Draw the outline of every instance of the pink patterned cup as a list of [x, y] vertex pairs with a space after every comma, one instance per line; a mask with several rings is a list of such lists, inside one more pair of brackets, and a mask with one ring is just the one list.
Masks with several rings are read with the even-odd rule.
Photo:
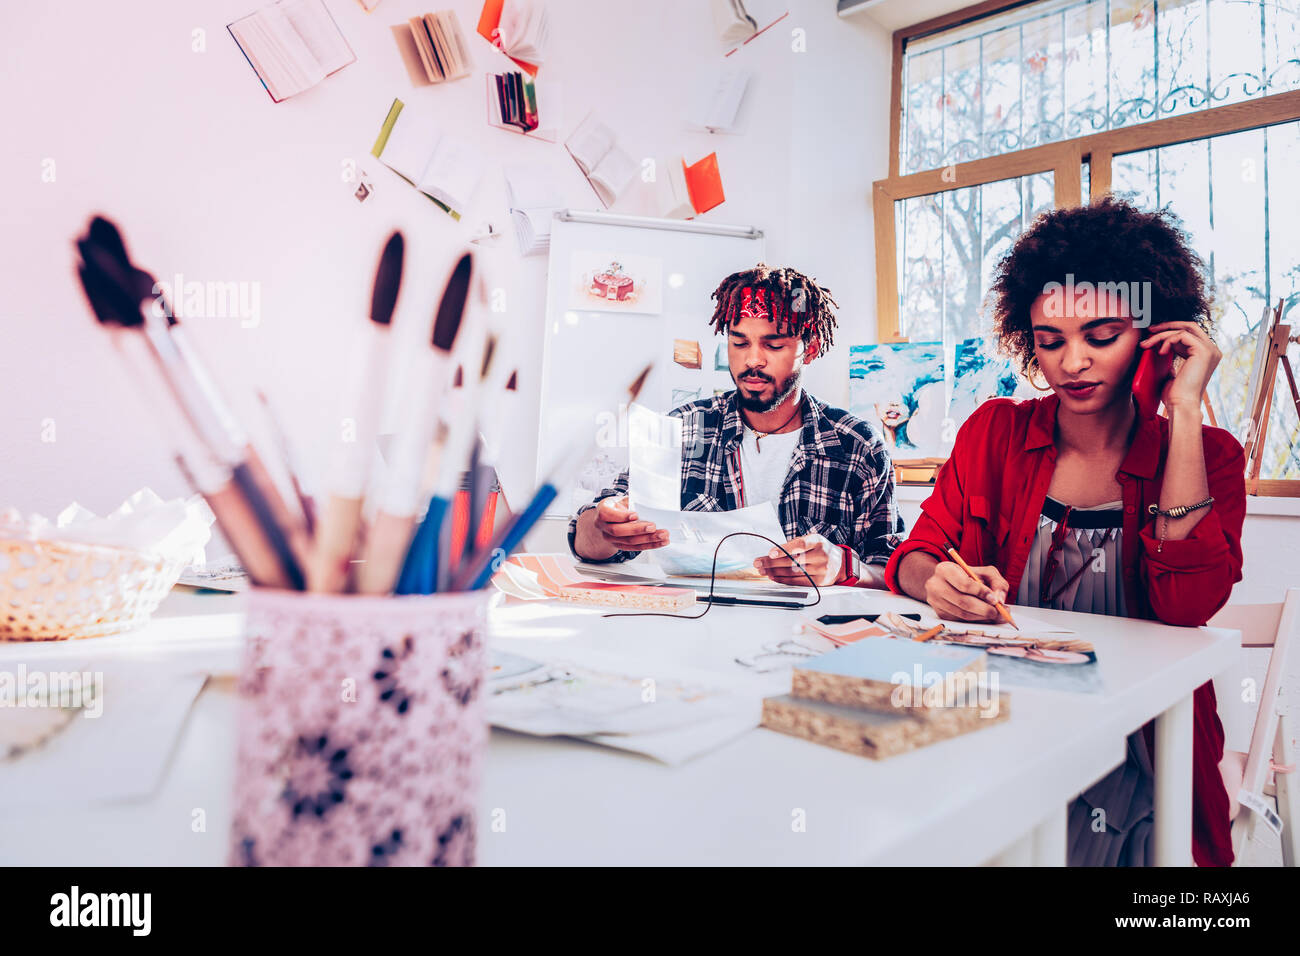
[[245, 866], [473, 865], [475, 857], [475, 814], [487, 733], [482, 697], [487, 592], [427, 596], [357, 597], [253, 589], [249, 594], [244, 657], [239, 680], [240, 716], [230, 863]]

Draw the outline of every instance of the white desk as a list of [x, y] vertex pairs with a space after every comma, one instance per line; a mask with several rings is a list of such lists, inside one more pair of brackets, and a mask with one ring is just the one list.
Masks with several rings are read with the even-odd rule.
[[[679, 767], [573, 740], [535, 738], [494, 730], [480, 804], [479, 857], [483, 864], [893, 864], [1064, 863], [1067, 802], [1124, 759], [1125, 736], [1154, 717], [1158, 720], [1157, 852], [1162, 863], [1190, 863], [1191, 692], [1230, 664], [1240, 643], [1234, 630], [1172, 628], [1149, 622], [1033, 610], [1025, 613], [1062, 620], [1096, 643], [1106, 684], [1104, 695], [1077, 695], [1013, 689], [1010, 721], [878, 763], [759, 728]], [[0, 864], [221, 864], [226, 856], [236, 704], [231, 680], [214, 678], [195, 703], [159, 792], [146, 800], [79, 808], [29, 808], [0, 815]], [[671, 664], [736, 673], [735, 657], [790, 634], [801, 612], [719, 606], [700, 622], [680, 623], [651, 618], [603, 620], [596, 611], [545, 604], [498, 608], [493, 614], [493, 641], [508, 649], [598, 647], [626, 658], [634, 668], [671, 673]], [[237, 659], [238, 597], [175, 595], [164, 608], [165, 616], [205, 611], [201, 617], [160, 616], [150, 625], [153, 634], [177, 636], [169, 665], [227, 670]], [[878, 592], [829, 588], [817, 613], [916, 608], [915, 602]], [[131, 658], [126, 641], [32, 651], [0, 646], [0, 668], [12, 667], [23, 653], [75, 654], [80, 667], [94, 654]], [[204, 831], [194, 831], [195, 809], [204, 810]], [[167, 655], [154, 653], [139, 666], [158, 666]], [[188, 634], [205, 638], [186, 650]]]

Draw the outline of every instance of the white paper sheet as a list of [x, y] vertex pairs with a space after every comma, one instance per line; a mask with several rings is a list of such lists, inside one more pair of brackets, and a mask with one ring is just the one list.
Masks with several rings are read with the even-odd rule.
[[680, 418], [658, 414], [640, 404], [630, 404], [628, 412], [629, 467], [629, 498], [635, 511], [645, 506], [674, 512], [680, 508], [682, 422]]
[[[674, 511], [638, 506], [636, 510], [638, 516], [669, 532], [669, 545], [649, 552], [667, 575], [708, 575], [714, 567], [714, 552], [718, 550], [716, 572], [721, 573], [753, 569], [754, 559], [767, 554], [773, 545], [763, 538], [782, 543], [786, 540], [774, 502], [768, 501], [741, 509], [719, 512]], [[718, 548], [724, 537], [737, 532], [751, 532], [744, 536], [730, 538]]]
[[[0, 765], [0, 809], [26, 806], [79, 806], [146, 797], [157, 790], [190, 708], [207, 679], [205, 674], [168, 672], [134, 663], [116, 668], [102, 667], [102, 703], [76, 713], [38, 746]], [[0, 722], [12, 718], [13, 743], [24, 746], [16, 736], [23, 709], [0, 708]], [[38, 669], [32, 664], [27, 673]], [[98, 710], [99, 716], [86, 716]]]
[[584, 656], [583, 664], [559, 659], [543, 662], [493, 648], [490, 665], [495, 676], [489, 679], [488, 717], [493, 726], [538, 736], [572, 736], [613, 747], [647, 754], [667, 763], [678, 763], [711, 749], [759, 725], [762, 697], [752, 689], [744, 690], [724, 685], [711, 677], [682, 673], [672, 677], [638, 674], [610, 665], [593, 666]]

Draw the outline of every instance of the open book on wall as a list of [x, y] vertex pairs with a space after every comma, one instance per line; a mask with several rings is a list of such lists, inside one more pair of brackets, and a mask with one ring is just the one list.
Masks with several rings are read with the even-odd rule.
[[486, 0], [476, 31], [508, 56], [524, 71], [535, 77], [545, 56], [545, 49], [549, 34], [549, 19], [545, 0]]
[[395, 98], [371, 153], [458, 220], [467, 207], [481, 177], [484, 161], [478, 150], [468, 143], [442, 129], [430, 115], [416, 115], [413, 110], [405, 109], [401, 100]]
[[716, 153], [712, 153], [688, 167], [680, 156], [661, 162], [656, 187], [656, 204], [660, 215], [665, 218], [690, 219], [719, 205], [725, 200]]
[[736, 133], [741, 131], [742, 121], [742, 107], [753, 76], [752, 72], [729, 63], [696, 89], [687, 124], [689, 128], [712, 133]]
[[281, 0], [227, 25], [227, 29], [274, 102], [279, 102], [313, 87], [330, 75], [353, 62], [356, 58], [322, 0]]
[[635, 160], [618, 145], [615, 133], [593, 114], [589, 114], [565, 142], [566, 148], [590, 183], [601, 201], [607, 207], [613, 205], [635, 177], [637, 168]]
[[506, 73], [490, 73], [486, 74], [488, 123], [497, 128], [511, 130], [549, 142], [556, 142], [563, 122], [563, 110], [559, 87], [554, 84], [542, 85], [534, 78], [519, 70]]
[[448, 10], [410, 18], [405, 26], [391, 27], [409, 74], [417, 85], [435, 84], [468, 76], [474, 66], [455, 11]]
[[758, 22], [747, 11], [742, 0], [711, 0], [715, 31], [719, 38], [727, 43], [739, 43], [752, 37], [758, 31]]

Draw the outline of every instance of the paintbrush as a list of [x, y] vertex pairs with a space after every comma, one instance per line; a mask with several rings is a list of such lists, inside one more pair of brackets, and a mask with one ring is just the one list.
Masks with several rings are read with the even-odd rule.
[[182, 411], [217, 461], [230, 468], [232, 477], [275, 552], [284, 573], [281, 586], [296, 589], [304, 587], [303, 564], [310, 548], [305, 527], [305, 516], [290, 511], [257, 450], [241, 428], [162, 294], [152, 276], [132, 263], [118, 228], [104, 217], [93, 218], [86, 239], [79, 244], [84, 258], [89, 255], [102, 272], [141, 300], [154, 296], [149, 308], [138, 309], [148, 341], [171, 374], [167, 376]]
[[[476, 590], [485, 586], [500, 563], [510, 556], [557, 496], [561, 487], [565, 487], [598, 450], [597, 441], [594, 437], [574, 446], [572, 453], [562, 457], [543, 483], [537, 489], [526, 507], [494, 535], [488, 546], [477, 550], [471, 558], [452, 579], [451, 590]], [[627, 388], [626, 397], [620, 399], [630, 404], [637, 399], [653, 366], [653, 362], [640, 372]]]
[[390, 466], [385, 470], [379, 492], [378, 509], [364, 545], [364, 562], [357, 573], [357, 591], [372, 594], [386, 593], [396, 588], [410, 546], [419, 502], [422, 471], [437, 422], [437, 400], [442, 397], [452, 370], [451, 353], [461, 327], [476, 272], [474, 254], [467, 252], [458, 259], [447, 280], [433, 323], [430, 350], [421, 354], [413, 388], [401, 396], [399, 412], [403, 420], [393, 441]]
[[[982, 585], [984, 584], [950, 544], [945, 550], [952, 560], [956, 563], [969, 575], [971, 579]], [[1013, 620], [1009, 611], [1002, 602], [994, 602], [996, 608], [1006, 623], [1019, 630], [1018, 626]]]
[[[496, 335], [489, 335], [484, 345], [477, 375], [469, 370], [465, 376], [460, 414], [454, 418], [441, 455], [441, 466], [433, 500], [440, 503], [443, 516], [433, 559], [435, 592], [446, 591], [450, 586], [450, 577], [456, 569], [452, 564], [451, 542], [454, 522], [447, 519], [462, 484], [462, 477], [469, 468], [472, 499], [473, 471], [479, 437], [477, 410], [479, 393], [492, 371], [494, 357], [498, 354]], [[467, 554], [474, 546], [468, 534], [463, 548]], [[470, 502], [472, 528], [474, 502]]]
[[[146, 319], [146, 323], [164, 331], [186, 369], [192, 388], [196, 414], [203, 422], [208, 440], [221, 459], [229, 463], [237, 480], [248, 485], [250, 502], [255, 503], [275, 538], [283, 537], [296, 569], [291, 576], [295, 590], [304, 588], [306, 565], [311, 553], [310, 518], [305, 500], [299, 495], [294, 499], [299, 508], [290, 508], [265, 463], [261, 453], [228, 406], [189, 339], [187, 332], [168, 307], [165, 326], [158, 318]], [[290, 468], [289, 478], [296, 491], [296, 480]]]
[[517, 369], [507, 359], [511, 358], [509, 343], [502, 332], [498, 337], [492, 371], [482, 391], [482, 410], [479, 416], [478, 439], [475, 443], [470, 465], [469, 520], [465, 546], [459, 560], [462, 567], [475, 549], [487, 541], [479, 541], [483, 534], [481, 527], [488, 498], [497, 475], [496, 466], [499, 459], [503, 431], [506, 425], [508, 407], [517, 387]]
[[118, 331], [113, 338], [124, 357], [134, 353], [133, 369], [139, 371], [139, 359], [145, 355], [156, 373], [147, 377], [163, 383], [175, 402], [161, 403], [156, 388], [144, 397], [158, 411], [174, 441], [190, 446], [179, 450], [203, 476], [198, 489], [207, 499], [224, 533], [252, 578], [265, 586], [296, 588], [302, 587], [301, 569], [289, 545], [286, 531], [276, 520], [266, 492], [248, 464], [223, 436], [224, 426], [207, 388], [181, 353], [158, 308], [165, 305], [159, 296], [147, 309], [141, 306], [157, 286], [150, 275], [131, 264], [117, 228], [101, 217], [96, 217], [86, 236], [76, 242], [82, 258], [78, 271], [87, 299], [101, 324]]
[[400, 231], [394, 231], [386, 242], [377, 267], [373, 285], [368, 323], [362, 331], [366, 340], [359, 350], [366, 359], [354, 368], [353, 380], [345, 389], [344, 419], [351, 419], [353, 431], [346, 442], [341, 434], [334, 450], [328, 479], [330, 488], [309, 570], [309, 586], [312, 591], [336, 593], [347, 589], [351, 558], [360, 534], [367, 478], [373, 455], [386, 389], [392, 335], [390, 327], [401, 285], [404, 259], [404, 239]]
[[449, 582], [447, 565], [454, 521], [449, 518], [453, 513], [464, 470], [477, 434], [474, 410], [483, 379], [489, 374], [496, 351], [496, 339], [481, 314], [486, 301], [486, 288], [480, 273], [475, 279], [475, 289], [467, 305], [467, 312], [476, 312], [464, 319], [457, 345], [457, 354], [470, 364], [470, 374], [458, 363], [455, 379], [444, 403], [445, 413], [440, 420], [425, 463], [425, 474], [432, 477], [428, 506], [412, 540], [395, 591], [400, 594], [428, 594], [444, 588]]
[[[488, 500], [494, 484], [500, 487], [496, 465], [499, 460], [503, 431], [506, 425], [510, 401], [517, 387], [517, 370], [512, 370], [504, 378], [496, 372], [484, 390], [486, 398], [481, 419], [483, 425], [479, 441], [475, 443], [470, 465], [469, 522], [465, 543], [457, 570], [465, 566], [476, 549], [487, 544], [494, 529], [483, 527]], [[503, 370], [508, 366], [499, 359], [495, 367]]]
[[276, 413], [264, 391], [259, 388], [256, 394], [272, 433], [284, 469], [304, 519], [306, 532], [310, 538], [314, 533], [316, 524], [314, 502], [305, 493], [300, 482], [294, 456], [286, 431], [280, 418]]

